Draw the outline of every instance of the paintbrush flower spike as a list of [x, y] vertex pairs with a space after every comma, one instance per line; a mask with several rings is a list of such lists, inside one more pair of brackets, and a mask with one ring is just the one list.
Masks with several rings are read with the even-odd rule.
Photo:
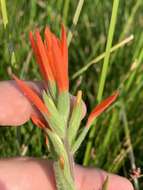
[[[34, 34], [30, 31], [29, 36], [30, 42], [38, 65], [42, 76], [44, 80], [46, 94], [43, 99], [36, 94], [32, 89], [29, 88], [25, 82], [20, 80], [14, 74], [13, 77], [18, 85], [23, 92], [27, 97], [35, 106], [42, 114], [47, 123], [47, 126], [49, 125], [51, 129], [55, 130], [56, 127], [59, 128], [62, 126], [62, 128], [69, 128], [70, 134], [73, 129], [70, 129], [70, 127], [73, 128], [73, 124], [76, 125], [75, 121], [80, 124], [82, 117], [80, 116], [77, 120], [75, 115], [77, 114], [81, 115], [78, 112], [82, 112], [83, 106], [80, 102], [82, 101], [80, 97], [74, 101], [79, 103], [75, 106], [73, 106], [73, 110], [69, 109], [65, 108], [69, 106], [68, 99], [70, 99], [69, 89], [68, 66], [68, 51], [66, 35], [65, 27], [62, 24], [61, 33], [61, 39], [57, 38], [50, 30], [48, 27], [45, 28], [44, 33], [44, 40], [42, 40], [39, 30], [37, 29]], [[114, 102], [118, 95], [118, 91], [111, 96], [106, 99], [94, 108], [92, 112], [89, 115], [86, 126], [87, 127], [91, 126], [95, 118], [99, 116], [107, 107], [109, 107], [112, 102]], [[31, 116], [33, 122], [42, 128], [46, 126], [37, 116]], [[63, 113], [60, 113], [60, 111], [65, 109], [65, 113], [63, 114], [68, 116], [66, 117], [62, 116]], [[58, 134], [64, 135], [61, 128], [61, 130]], [[61, 122], [61, 126], [59, 127], [60, 120], [62, 120], [65, 122]], [[68, 120], [70, 126], [69, 127], [67, 122]], [[72, 111], [70, 115], [69, 110]], [[74, 133], [75, 139], [77, 137]], [[76, 108], [80, 106], [82, 108]], [[52, 125], [56, 125], [53, 128]], [[60, 107], [57, 106], [60, 105]], [[71, 118], [68, 117], [71, 116]]]
[[69, 87], [68, 70], [68, 51], [66, 38], [66, 34], [64, 26], [62, 24], [61, 39], [59, 39], [50, 31], [48, 27], [45, 28], [44, 37], [45, 35], [44, 43], [42, 40], [38, 29], [36, 31], [34, 36], [30, 31], [29, 37], [33, 51], [35, 55], [37, 63], [39, 66], [42, 75], [46, 83], [53, 85], [53, 83], [56, 83], [58, 90], [59, 93], [64, 91], [68, 91]]
[[[29, 37], [32, 48], [43, 79], [44, 87], [43, 91], [40, 96], [30, 87], [23, 81], [19, 79], [14, 75], [12, 76], [23, 93], [36, 108], [40, 113], [36, 115], [31, 115], [31, 120], [38, 128], [42, 129], [46, 137], [46, 143], [50, 151], [51, 155], [53, 159], [54, 169], [56, 180], [57, 190], [65, 190], [69, 189], [71, 190], [75, 190], [74, 173], [72, 169], [74, 165], [73, 160], [73, 155], [77, 150], [87, 134], [90, 127], [94, 122], [95, 119], [107, 108], [114, 102], [118, 95], [118, 92], [116, 92], [111, 96], [104, 100], [93, 109], [88, 118], [85, 127], [80, 130], [80, 134], [79, 131], [80, 125], [83, 118], [83, 111], [84, 107], [82, 99], [82, 92], [78, 90], [77, 96], [74, 98], [71, 98], [69, 91], [68, 64], [68, 49], [67, 45], [66, 32], [64, 27], [62, 24], [61, 35], [61, 39], [57, 38], [50, 30], [47, 26], [45, 29], [44, 34], [44, 39], [43, 41], [38, 28], [34, 34], [30, 31]], [[70, 103], [71, 99], [72, 99], [73, 103]]]

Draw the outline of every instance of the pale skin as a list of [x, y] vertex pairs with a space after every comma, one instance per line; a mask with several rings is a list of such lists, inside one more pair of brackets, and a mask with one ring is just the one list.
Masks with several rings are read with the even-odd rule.
[[[45, 190], [56, 190], [53, 172], [52, 167], [52, 162], [47, 160], [24, 157], [25, 158], [20, 158], [0, 159], [0, 190], [40, 190], [38, 189]], [[5, 81], [0, 83], [0, 126], [18, 126], [28, 121], [30, 117], [31, 113], [35, 112], [35, 110], [27, 99], [21, 92], [17, 87], [14, 81]], [[126, 178], [111, 174], [99, 169], [89, 168], [85, 168], [75, 164], [75, 177], [76, 185], [78, 190], [101, 190], [102, 185], [107, 176], [109, 176], [109, 183], [108, 190], [133, 190], [133, 187], [129, 180], [126, 179]], [[30, 84], [39, 94], [42, 88], [40, 83], [31, 83]], [[85, 113], [85, 107], [84, 110]]]

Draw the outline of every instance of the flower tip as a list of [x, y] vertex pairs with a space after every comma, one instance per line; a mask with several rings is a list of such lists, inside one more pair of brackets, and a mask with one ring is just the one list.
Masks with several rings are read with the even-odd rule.
[[40, 32], [38, 28], [37, 27], [35, 31], [36, 41], [38, 37], [39, 38], [40, 37], [41, 38]]
[[[35, 41], [34, 38], [32, 31], [30, 31], [29, 34], [29, 39], [31, 43], [31, 45], [33, 45], [34, 41]], [[32, 47], [33, 47], [34, 46], [32, 46]]]
[[33, 36], [33, 34], [31, 30], [29, 33], [29, 38], [30, 40]]
[[50, 49], [52, 46], [52, 37], [51, 39], [52, 34], [48, 26], [46, 26], [44, 33], [47, 45], [48, 45], [48, 49]]
[[63, 23], [61, 25], [61, 33], [62, 39], [66, 38], [66, 29]]
[[59, 163], [62, 170], [64, 169], [65, 161], [64, 162], [64, 157], [61, 155], [59, 159]]
[[115, 101], [119, 94], [119, 91], [114, 92], [111, 96], [110, 96], [104, 100], [94, 108], [92, 112], [90, 114], [88, 118], [88, 120], [86, 126], [87, 127], [89, 127], [93, 122], [95, 118], [96, 118], [103, 112]]
[[41, 39], [42, 40], [40, 33], [40, 29], [38, 28], [36, 28], [35, 31], [35, 37], [38, 44], [38, 40]]
[[43, 129], [47, 127], [45, 125], [36, 115], [32, 114], [30, 118], [31, 118], [32, 122], [39, 128]]
[[62, 21], [61, 26], [62, 30], [65, 31], [65, 26]]
[[77, 94], [76, 101], [77, 104], [79, 104], [82, 98], [82, 91], [80, 89]]
[[47, 26], [46, 25], [44, 33], [49, 35], [51, 33], [49, 27]]
[[114, 92], [112, 96], [114, 97], [115, 100], [119, 95], [120, 94], [119, 90], [118, 90]]

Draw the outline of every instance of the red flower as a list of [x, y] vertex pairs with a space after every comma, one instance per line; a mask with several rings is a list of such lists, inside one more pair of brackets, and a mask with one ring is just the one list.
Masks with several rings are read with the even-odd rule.
[[45, 113], [49, 115], [49, 112], [47, 108], [42, 101], [38, 95], [26, 84], [25, 83], [25, 82], [19, 79], [14, 75], [13, 76], [13, 77], [17, 83], [21, 90], [27, 97], [36, 107], [41, 113]]
[[31, 119], [34, 124], [38, 127], [42, 129], [46, 128], [46, 125], [41, 121], [43, 120], [41, 120], [35, 115], [31, 115]]
[[101, 102], [101, 103], [96, 106], [90, 114], [88, 118], [87, 124], [86, 125], [87, 127], [91, 125], [95, 118], [97, 117], [107, 108], [114, 102], [119, 94], [118, 90], [117, 92], [116, 92], [111, 96], [110, 96], [106, 99]]
[[[39, 66], [42, 75], [46, 84], [46, 90], [49, 94], [54, 96], [55, 94], [59, 96], [63, 92], [68, 92], [69, 89], [68, 68], [68, 50], [66, 36], [66, 32], [64, 26], [62, 25], [61, 35], [61, 39], [59, 39], [50, 31], [48, 27], [45, 28], [44, 35], [45, 38], [43, 42], [39, 32], [37, 29], [34, 37], [31, 31], [29, 34], [29, 36], [32, 48], [36, 58], [37, 63]], [[48, 117], [52, 115], [44, 104], [40, 97], [31, 89], [25, 83], [25, 82], [19, 79], [15, 76], [13, 76], [20, 88], [23, 92], [42, 114], [46, 113]], [[86, 126], [90, 126], [93, 122], [95, 118], [99, 116], [118, 96], [118, 91], [111, 96], [106, 99], [94, 108], [90, 115], [89, 114], [88, 120]], [[32, 116], [32, 119], [35, 124], [41, 127], [44, 127], [45, 125], [42, 121], [34, 116]], [[52, 89], [54, 93], [52, 95]], [[54, 100], [56, 96], [52, 99]], [[56, 90], [57, 94], [55, 92]], [[53, 84], [53, 89], [52, 87]]]
[[35, 38], [36, 36], [35, 40], [31, 31], [29, 35], [29, 36], [32, 48], [34, 53], [41, 72], [45, 81], [56, 82], [56, 85], [57, 83], [59, 93], [63, 92], [64, 91], [68, 91], [69, 87], [68, 70], [68, 51], [66, 38], [66, 34], [64, 26], [62, 24], [61, 40], [60, 40], [52, 33], [51, 32], [48, 27], [46, 27], [45, 32], [45, 39], [43, 44], [39, 31], [36, 31], [35, 33]]
[[[64, 26], [62, 25], [61, 35], [61, 39], [59, 39], [50, 31], [48, 27], [45, 28], [44, 36], [45, 36], [44, 42], [43, 42], [39, 32], [39, 30], [36, 30], [34, 37], [31, 31], [29, 34], [29, 37], [33, 51], [35, 55], [38, 66], [39, 64], [40, 71], [43, 77], [46, 84], [46, 89], [52, 96], [52, 90], [54, 90], [55, 92], [55, 87], [57, 88], [56, 91], [58, 95], [63, 92], [68, 92], [69, 87], [68, 70], [68, 51], [66, 37], [66, 32]], [[38, 95], [29, 87], [25, 83], [25, 82], [19, 79], [14, 75], [13, 76], [13, 77], [16, 81], [18, 85], [23, 92], [27, 97], [36, 107], [42, 114], [45, 113], [49, 116], [50, 116], [48, 109]], [[34, 117], [32, 117], [33, 122], [34, 122], [38, 125], [43, 126], [41, 120]]]

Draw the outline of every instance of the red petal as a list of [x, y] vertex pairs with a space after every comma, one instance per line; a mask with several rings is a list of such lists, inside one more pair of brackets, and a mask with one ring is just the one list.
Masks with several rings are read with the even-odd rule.
[[49, 28], [47, 26], [45, 29], [45, 39], [47, 44], [48, 50], [51, 50], [52, 44], [52, 40], [51, 35], [52, 35]]
[[46, 53], [45, 48], [40, 35], [39, 31], [36, 31], [35, 36], [36, 34], [37, 46], [38, 50], [42, 61], [43, 67], [45, 71], [47, 77], [50, 81], [52, 80], [53, 82], [54, 78], [50, 67], [48, 58]]
[[64, 61], [64, 64], [65, 70], [68, 70], [68, 49], [67, 45], [66, 32], [64, 25], [62, 25], [61, 38], [61, 45], [62, 53]]
[[53, 35], [48, 27], [46, 27], [45, 32], [45, 43], [47, 56], [49, 59], [50, 64], [52, 71], [53, 74], [55, 79], [56, 79], [56, 72], [57, 74], [56, 69], [56, 63], [54, 62], [52, 48], [52, 35]]
[[59, 45], [58, 39], [53, 35], [52, 36], [52, 41], [53, 45], [52, 49], [54, 62], [56, 63], [56, 75], [58, 86], [60, 92], [66, 91], [68, 90], [68, 86], [67, 73], [65, 72], [65, 68], [63, 62], [62, 53], [60, 48]]
[[47, 56], [49, 60], [49, 62], [52, 72], [53, 75], [55, 80], [56, 80], [56, 64], [54, 63], [52, 51], [49, 49], [48, 49], [46, 41], [45, 40], [44, 44]]
[[42, 61], [40, 57], [40, 55], [36, 44], [32, 33], [31, 31], [29, 34], [29, 37], [33, 51], [35, 55], [37, 63], [38, 63], [41, 73], [44, 78], [45, 82], [46, 81], [48, 80], [45, 70], [43, 66]]
[[67, 44], [66, 31], [64, 26], [62, 23], [61, 41], [61, 46], [63, 61], [63, 67], [65, 74], [65, 78], [67, 85], [69, 85], [68, 82], [69, 84], [68, 73], [68, 49]]
[[100, 115], [104, 110], [110, 106], [110, 104], [112, 104], [116, 99], [119, 94], [118, 90], [117, 92], [116, 92], [111, 96], [104, 100], [98, 105], [96, 106], [90, 114], [88, 118], [87, 125], [85, 126], [90, 126], [94, 119]]
[[31, 115], [31, 119], [34, 124], [38, 127], [42, 129], [47, 127], [45, 125], [36, 115], [32, 114], [34, 115]]
[[49, 112], [47, 108], [42, 101], [38, 95], [28, 86], [27, 86], [25, 82], [19, 79], [14, 75], [13, 76], [14, 80], [15, 80], [20, 88], [27, 97], [31, 102], [32, 103], [33, 103], [40, 112], [49, 114]]

